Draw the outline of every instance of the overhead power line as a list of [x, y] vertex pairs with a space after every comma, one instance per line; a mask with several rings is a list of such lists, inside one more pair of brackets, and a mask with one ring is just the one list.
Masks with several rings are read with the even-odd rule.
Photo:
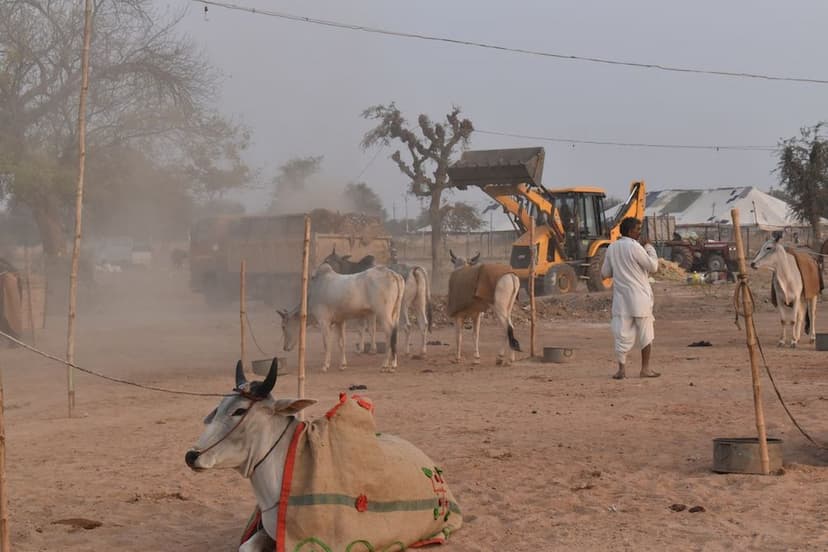
[[192, 0], [204, 4], [217, 7], [287, 20], [347, 30], [397, 37], [439, 42], [463, 46], [481, 48], [519, 54], [537, 56], [569, 61], [584, 62], [644, 69], [652, 69], [662, 71], [725, 77], [826, 85], [828, 80], [823, 79], [772, 75], [748, 72], [716, 70], [674, 66], [650, 63], [626, 61], [604, 58], [566, 54], [522, 48], [415, 33], [388, 30], [382, 28], [346, 23], [303, 16], [281, 12], [248, 7], [235, 4], [210, 0]]
[[524, 139], [569, 144], [577, 144], [620, 147], [639, 148], [674, 149], [695, 150], [726, 151], [750, 151], [773, 152], [777, 150], [777, 146], [748, 145], [682, 144], [631, 142], [600, 140], [588, 140], [559, 137], [536, 136], [505, 132], [475, 129], [474, 133]]

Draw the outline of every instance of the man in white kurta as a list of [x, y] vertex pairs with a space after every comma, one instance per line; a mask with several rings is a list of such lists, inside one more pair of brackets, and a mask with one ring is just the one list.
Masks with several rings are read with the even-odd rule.
[[613, 277], [612, 329], [615, 340], [615, 348], [618, 370], [613, 379], [624, 379], [627, 355], [637, 343], [641, 350], [642, 356], [641, 377], [658, 377], [660, 373], [650, 370], [649, 365], [652, 342], [654, 338], [653, 317], [653, 293], [648, 276], [658, 270], [658, 258], [654, 248], [648, 243], [642, 246], [638, 241], [641, 233], [641, 221], [630, 217], [623, 220], [621, 224], [621, 237], [608, 247], [601, 270], [602, 276], [606, 278]]

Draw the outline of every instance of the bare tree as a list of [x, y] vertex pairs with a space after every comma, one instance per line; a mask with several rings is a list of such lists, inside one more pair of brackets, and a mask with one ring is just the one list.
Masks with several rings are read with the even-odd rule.
[[425, 114], [420, 114], [413, 130], [393, 102], [388, 105], [371, 106], [361, 114], [365, 119], [377, 121], [377, 125], [365, 134], [361, 146], [366, 149], [377, 144], [390, 145], [392, 141], [399, 141], [407, 151], [404, 155], [398, 149], [390, 157], [410, 180], [410, 192], [417, 196], [430, 198], [428, 211], [431, 228], [432, 279], [439, 282], [439, 254], [442, 235], [442, 223], [445, 211], [441, 209], [443, 192], [451, 187], [447, 171], [453, 155], [458, 149], [466, 147], [474, 129], [471, 121], [460, 117], [461, 109], [455, 106], [446, 116], [444, 123], [435, 123]]
[[780, 143], [778, 164], [776, 171], [779, 176], [781, 187], [788, 197], [792, 211], [800, 220], [808, 222], [811, 226], [815, 240], [820, 240], [820, 224], [822, 216], [828, 218], [828, 140], [820, 136], [823, 122], [812, 127], [801, 128], [800, 136], [791, 138]]

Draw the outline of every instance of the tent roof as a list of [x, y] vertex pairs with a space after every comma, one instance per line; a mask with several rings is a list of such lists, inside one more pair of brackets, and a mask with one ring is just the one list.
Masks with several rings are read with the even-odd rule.
[[[646, 215], [675, 215], [676, 225], [700, 225], [731, 224], [730, 209], [739, 208], [742, 224], [756, 226], [765, 230], [782, 229], [787, 226], [802, 226], [807, 225], [796, 218], [787, 203], [751, 186], [708, 189], [662, 190], [648, 192], [646, 199]], [[607, 212], [608, 216], [617, 209], [614, 208]]]

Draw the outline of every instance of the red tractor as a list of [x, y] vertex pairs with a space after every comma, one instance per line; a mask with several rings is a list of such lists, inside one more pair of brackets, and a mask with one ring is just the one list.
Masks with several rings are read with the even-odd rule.
[[731, 273], [738, 271], [738, 263], [736, 257], [736, 247], [734, 242], [706, 241], [702, 239], [682, 238], [676, 234], [672, 240], [655, 244], [660, 257], [671, 260], [687, 271], [704, 272], [722, 272]]

